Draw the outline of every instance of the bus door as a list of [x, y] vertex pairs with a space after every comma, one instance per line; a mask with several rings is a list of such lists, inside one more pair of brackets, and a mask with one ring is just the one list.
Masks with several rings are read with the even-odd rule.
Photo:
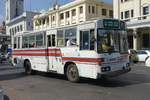
[[49, 64], [48, 70], [50, 71], [57, 72], [58, 71], [58, 67], [60, 67], [62, 63], [62, 59], [60, 49], [59, 50], [56, 46], [56, 35], [54, 34], [49, 35], [47, 36], [48, 42], [47, 40], [48, 44], [47, 42], [48, 46], [48, 66]]

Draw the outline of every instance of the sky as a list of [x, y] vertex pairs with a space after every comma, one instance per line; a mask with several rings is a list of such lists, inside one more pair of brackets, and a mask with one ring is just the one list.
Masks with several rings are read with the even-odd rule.
[[[53, 4], [54, 0], [23, 0], [26, 2], [24, 4], [25, 10], [30, 11], [30, 10], [35, 11], [39, 11], [48, 10], [48, 8], [50, 8]], [[0, 0], [0, 24], [4, 18], [5, 14], [5, 0]], [[59, 3], [62, 4], [68, 3], [69, 2], [74, 0], [58, 0]], [[112, 0], [102, 0], [105, 2], [112, 3]]]

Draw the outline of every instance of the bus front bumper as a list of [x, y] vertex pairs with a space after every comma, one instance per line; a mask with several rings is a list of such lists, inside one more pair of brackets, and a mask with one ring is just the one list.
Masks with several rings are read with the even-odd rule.
[[104, 73], [100, 73], [98, 74], [98, 78], [109, 78], [121, 75], [127, 73], [131, 71], [131, 68], [127, 68], [129, 69], [124, 69], [111, 72]]

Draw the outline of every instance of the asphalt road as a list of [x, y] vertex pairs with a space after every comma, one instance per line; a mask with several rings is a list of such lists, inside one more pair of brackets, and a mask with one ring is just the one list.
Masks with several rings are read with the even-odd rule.
[[4, 90], [6, 100], [150, 100], [150, 68], [142, 66], [144, 65], [142, 64], [137, 64], [134, 66], [132, 66], [132, 70], [131, 72], [115, 78], [105, 81], [100, 80], [82, 79], [80, 83], [72, 83], [66, 80], [63, 76], [52, 74], [38, 73], [38, 75], [31, 76], [27, 76], [23, 74], [23, 69], [18, 68], [14, 68], [6, 64], [0, 64], [0, 85]]

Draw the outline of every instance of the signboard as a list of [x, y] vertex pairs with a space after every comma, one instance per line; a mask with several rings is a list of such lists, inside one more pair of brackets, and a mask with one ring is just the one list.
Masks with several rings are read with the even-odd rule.
[[104, 29], [105, 28], [118, 29], [119, 29], [119, 25], [120, 27], [119, 22], [118, 20], [114, 20], [104, 19], [103, 22]]
[[114, 19], [102, 19], [104, 20], [99, 20], [97, 23], [97, 28], [102, 28], [110, 30], [115, 30], [113, 29], [120, 30], [125, 30], [126, 28], [126, 23], [123, 21], [118, 20]]

